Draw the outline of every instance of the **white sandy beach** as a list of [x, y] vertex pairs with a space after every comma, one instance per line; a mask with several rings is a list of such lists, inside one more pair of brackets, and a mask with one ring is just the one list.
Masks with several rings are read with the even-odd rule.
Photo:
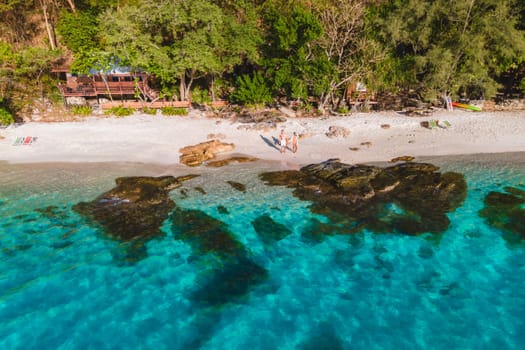
[[[322, 161], [331, 158], [337, 158], [346, 163], [384, 162], [400, 156], [425, 156], [510, 152], [525, 152], [525, 111], [509, 112], [474, 112], [457, 110], [449, 112], [443, 110], [426, 117], [411, 117], [392, 112], [355, 113], [348, 116], [321, 118], [290, 118], [273, 129], [262, 131], [246, 129], [248, 125], [224, 119], [210, 118], [198, 111], [191, 111], [189, 115], [172, 117], [143, 115], [139, 114], [124, 118], [89, 117], [82, 121], [52, 123], [32, 122], [17, 126], [0, 129], [0, 161], [16, 163], [69, 162], [132, 162], [166, 164], [179, 164], [179, 148], [209, 140], [210, 134], [218, 136], [221, 141], [235, 144], [235, 150], [229, 154], [249, 155], [260, 159], [279, 161], [289, 168]], [[272, 141], [279, 136], [280, 129], [284, 129], [288, 136], [294, 131], [305, 136], [299, 141], [299, 151], [294, 154], [290, 150], [282, 155]], [[350, 131], [349, 136], [332, 138], [325, 136], [330, 126], [344, 127]], [[430, 129], [422, 127], [420, 123], [431, 119], [450, 122], [451, 127]], [[16, 138], [22, 136], [36, 136], [38, 140], [31, 145], [13, 145]]]

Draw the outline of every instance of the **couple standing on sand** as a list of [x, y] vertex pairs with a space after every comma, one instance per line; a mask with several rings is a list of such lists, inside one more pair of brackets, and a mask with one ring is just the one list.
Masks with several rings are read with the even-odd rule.
[[290, 140], [286, 135], [284, 131], [284, 129], [282, 129], [280, 135], [279, 134], [280, 146], [280, 152], [284, 154], [287, 147], [289, 141], [291, 141], [292, 145], [292, 152], [295, 153], [297, 152], [298, 144], [298, 137], [296, 133], [297, 132], [294, 132]]

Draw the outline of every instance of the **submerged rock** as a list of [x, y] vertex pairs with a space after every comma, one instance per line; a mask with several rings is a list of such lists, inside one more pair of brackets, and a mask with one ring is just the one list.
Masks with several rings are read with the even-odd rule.
[[301, 350], [319, 350], [324, 349], [337, 350], [341, 350], [345, 349], [344, 343], [337, 333], [336, 329], [333, 325], [328, 322], [321, 322], [317, 327], [308, 332], [308, 338], [300, 344], [296, 349]]
[[207, 194], [206, 193], [206, 191], [201, 187], [199, 186], [194, 188], [195, 190], [203, 195]]
[[230, 181], [226, 181], [231, 187], [240, 192], [246, 193], [246, 186], [243, 184], [238, 182], [232, 181], [228, 180]]
[[[302, 231], [302, 238], [311, 243], [319, 243], [323, 241], [327, 236], [343, 234], [349, 234], [353, 233], [355, 229], [359, 226], [359, 223], [355, 221], [351, 221], [341, 215], [338, 215], [338, 219], [332, 220], [333, 222], [324, 223], [315, 218], [311, 217], [304, 227]], [[335, 212], [332, 214], [337, 215]]]
[[257, 158], [245, 156], [232, 156], [220, 160], [216, 160], [208, 162], [205, 164], [209, 167], [222, 167], [230, 164], [231, 163], [240, 163], [253, 162], [258, 160]]
[[181, 240], [190, 244], [195, 251], [199, 254], [214, 253], [223, 258], [228, 258], [232, 256], [245, 255], [245, 250], [242, 244], [236, 240], [232, 233], [228, 229], [225, 223], [212, 217], [201, 211], [176, 208], [173, 212], [171, 217], [172, 225], [172, 231], [175, 239]]
[[492, 191], [488, 193], [484, 200], [484, 208], [480, 211], [480, 215], [485, 218], [488, 224], [500, 230], [504, 233], [503, 237], [510, 243], [517, 243], [525, 240], [525, 191], [512, 187], [504, 187], [505, 192], [500, 192]]
[[227, 208], [222, 205], [220, 205], [217, 207], [217, 211], [221, 214], [229, 214], [229, 212]]
[[45, 217], [51, 219], [64, 219], [67, 215], [65, 214], [65, 210], [62, 209], [57, 206], [51, 205], [53, 206], [48, 206], [43, 208], [39, 208], [35, 209], [35, 211], [41, 214]]
[[338, 232], [343, 231], [356, 232], [365, 228], [377, 232], [398, 232], [408, 234], [418, 234], [426, 232], [439, 233], [447, 229], [449, 220], [446, 214], [460, 206], [466, 195], [466, 184], [463, 175], [451, 172], [442, 174], [438, 172], [439, 168], [431, 164], [421, 163], [404, 163], [384, 168], [373, 166], [344, 164], [335, 158], [321, 163], [306, 166], [297, 171], [268, 172], [260, 175], [261, 179], [270, 185], [279, 185], [294, 188], [293, 194], [301, 199], [312, 202], [311, 211], [327, 216], [337, 223], [344, 223], [344, 231], [339, 227]]
[[181, 186], [182, 182], [195, 176], [195, 175], [176, 178], [172, 176], [154, 177], [124, 177], [116, 179], [116, 187], [102, 194], [90, 202], [82, 202], [73, 206], [73, 210], [103, 227], [106, 234], [112, 238], [125, 242], [148, 239], [161, 234], [160, 229], [163, 222], [176, 205], [167, 194], [173, 189]]
[[[226, 224], [198, 210], [189, 210], [176, 208], [172, 215], [172, 231], [175, 239], [181, 240], [189, 244], [198, 256], [212, 252], [217, 258], [217, 266], [207, 266], [205, 273], [197, 280], [197, 287], [192, 294], [192, 298], [197, 302], [206, 306], [218, 306], [235, 300], [246, 295], [256, 285], [264, 281], [268, 274], [266, 270], [251, 260], [246, 249], [234, 236], [228, 229]], [[207, 265], [212, 260], [207, 260]]]
[[291, 234], [291, 230], [284, 225], [273, 220], [269, 215], [265, 214], [256, 218], [256, 219], [252, 221], [252, 225], [255, 230], [261, 239], [265, 244], [269, 244], [282, 239]]
[[244, 296], [250, 292], [252, 287], [262, 282], [267, 279], [268, 271], [243, 255], [237, 258], [228, 260], [217, 269], [212, 276], [202, 281], [199, 288], [193, 293], [193, 300], [205, 306], [219, 306], [235, 300]]
[[389, 161], [392, 163], [401, 162], [410, 162], [414, 160], [415, 158], [416, 157], [405, 155], [407, 156], [401, 156], [393, 158]]

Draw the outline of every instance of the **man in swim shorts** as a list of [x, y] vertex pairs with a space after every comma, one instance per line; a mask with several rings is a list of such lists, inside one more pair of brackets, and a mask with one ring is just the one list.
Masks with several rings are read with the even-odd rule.
[[279, 134], [280, 146], [280, 151], [281, 153], [285, 153], [286, 148], [288, 140], [284, 131], [284, 129], [282, 129], [280, 135]]

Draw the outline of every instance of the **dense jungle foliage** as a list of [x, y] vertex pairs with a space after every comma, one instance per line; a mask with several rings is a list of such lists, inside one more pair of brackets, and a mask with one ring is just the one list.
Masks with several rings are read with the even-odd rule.
[[488, 99], [522, 94], [525, 88], [525, 1], [519, 0], [266, 0], [3, 0], [0, 4], [0, 113], [15, 113], [37, 96], [60, 102], [52, 65], [71, 60], [71, 72], [86, 74], [91, 69], [107, 70], [116, 64], [146, 71], [154, 75], [156, 87], [165, 98], [186, 100], [195, 95], [202, 99], [223, 99], [242, 104], [260, 105], [274, 101], [293, 101], [297, 104], [322, 110], [339, 108], [344, 105], [348, 87], [359, 81], [378, 94], [394, 96], [409, 93], [423, 101], [438, 102], [446, 97], [472, 99]]

